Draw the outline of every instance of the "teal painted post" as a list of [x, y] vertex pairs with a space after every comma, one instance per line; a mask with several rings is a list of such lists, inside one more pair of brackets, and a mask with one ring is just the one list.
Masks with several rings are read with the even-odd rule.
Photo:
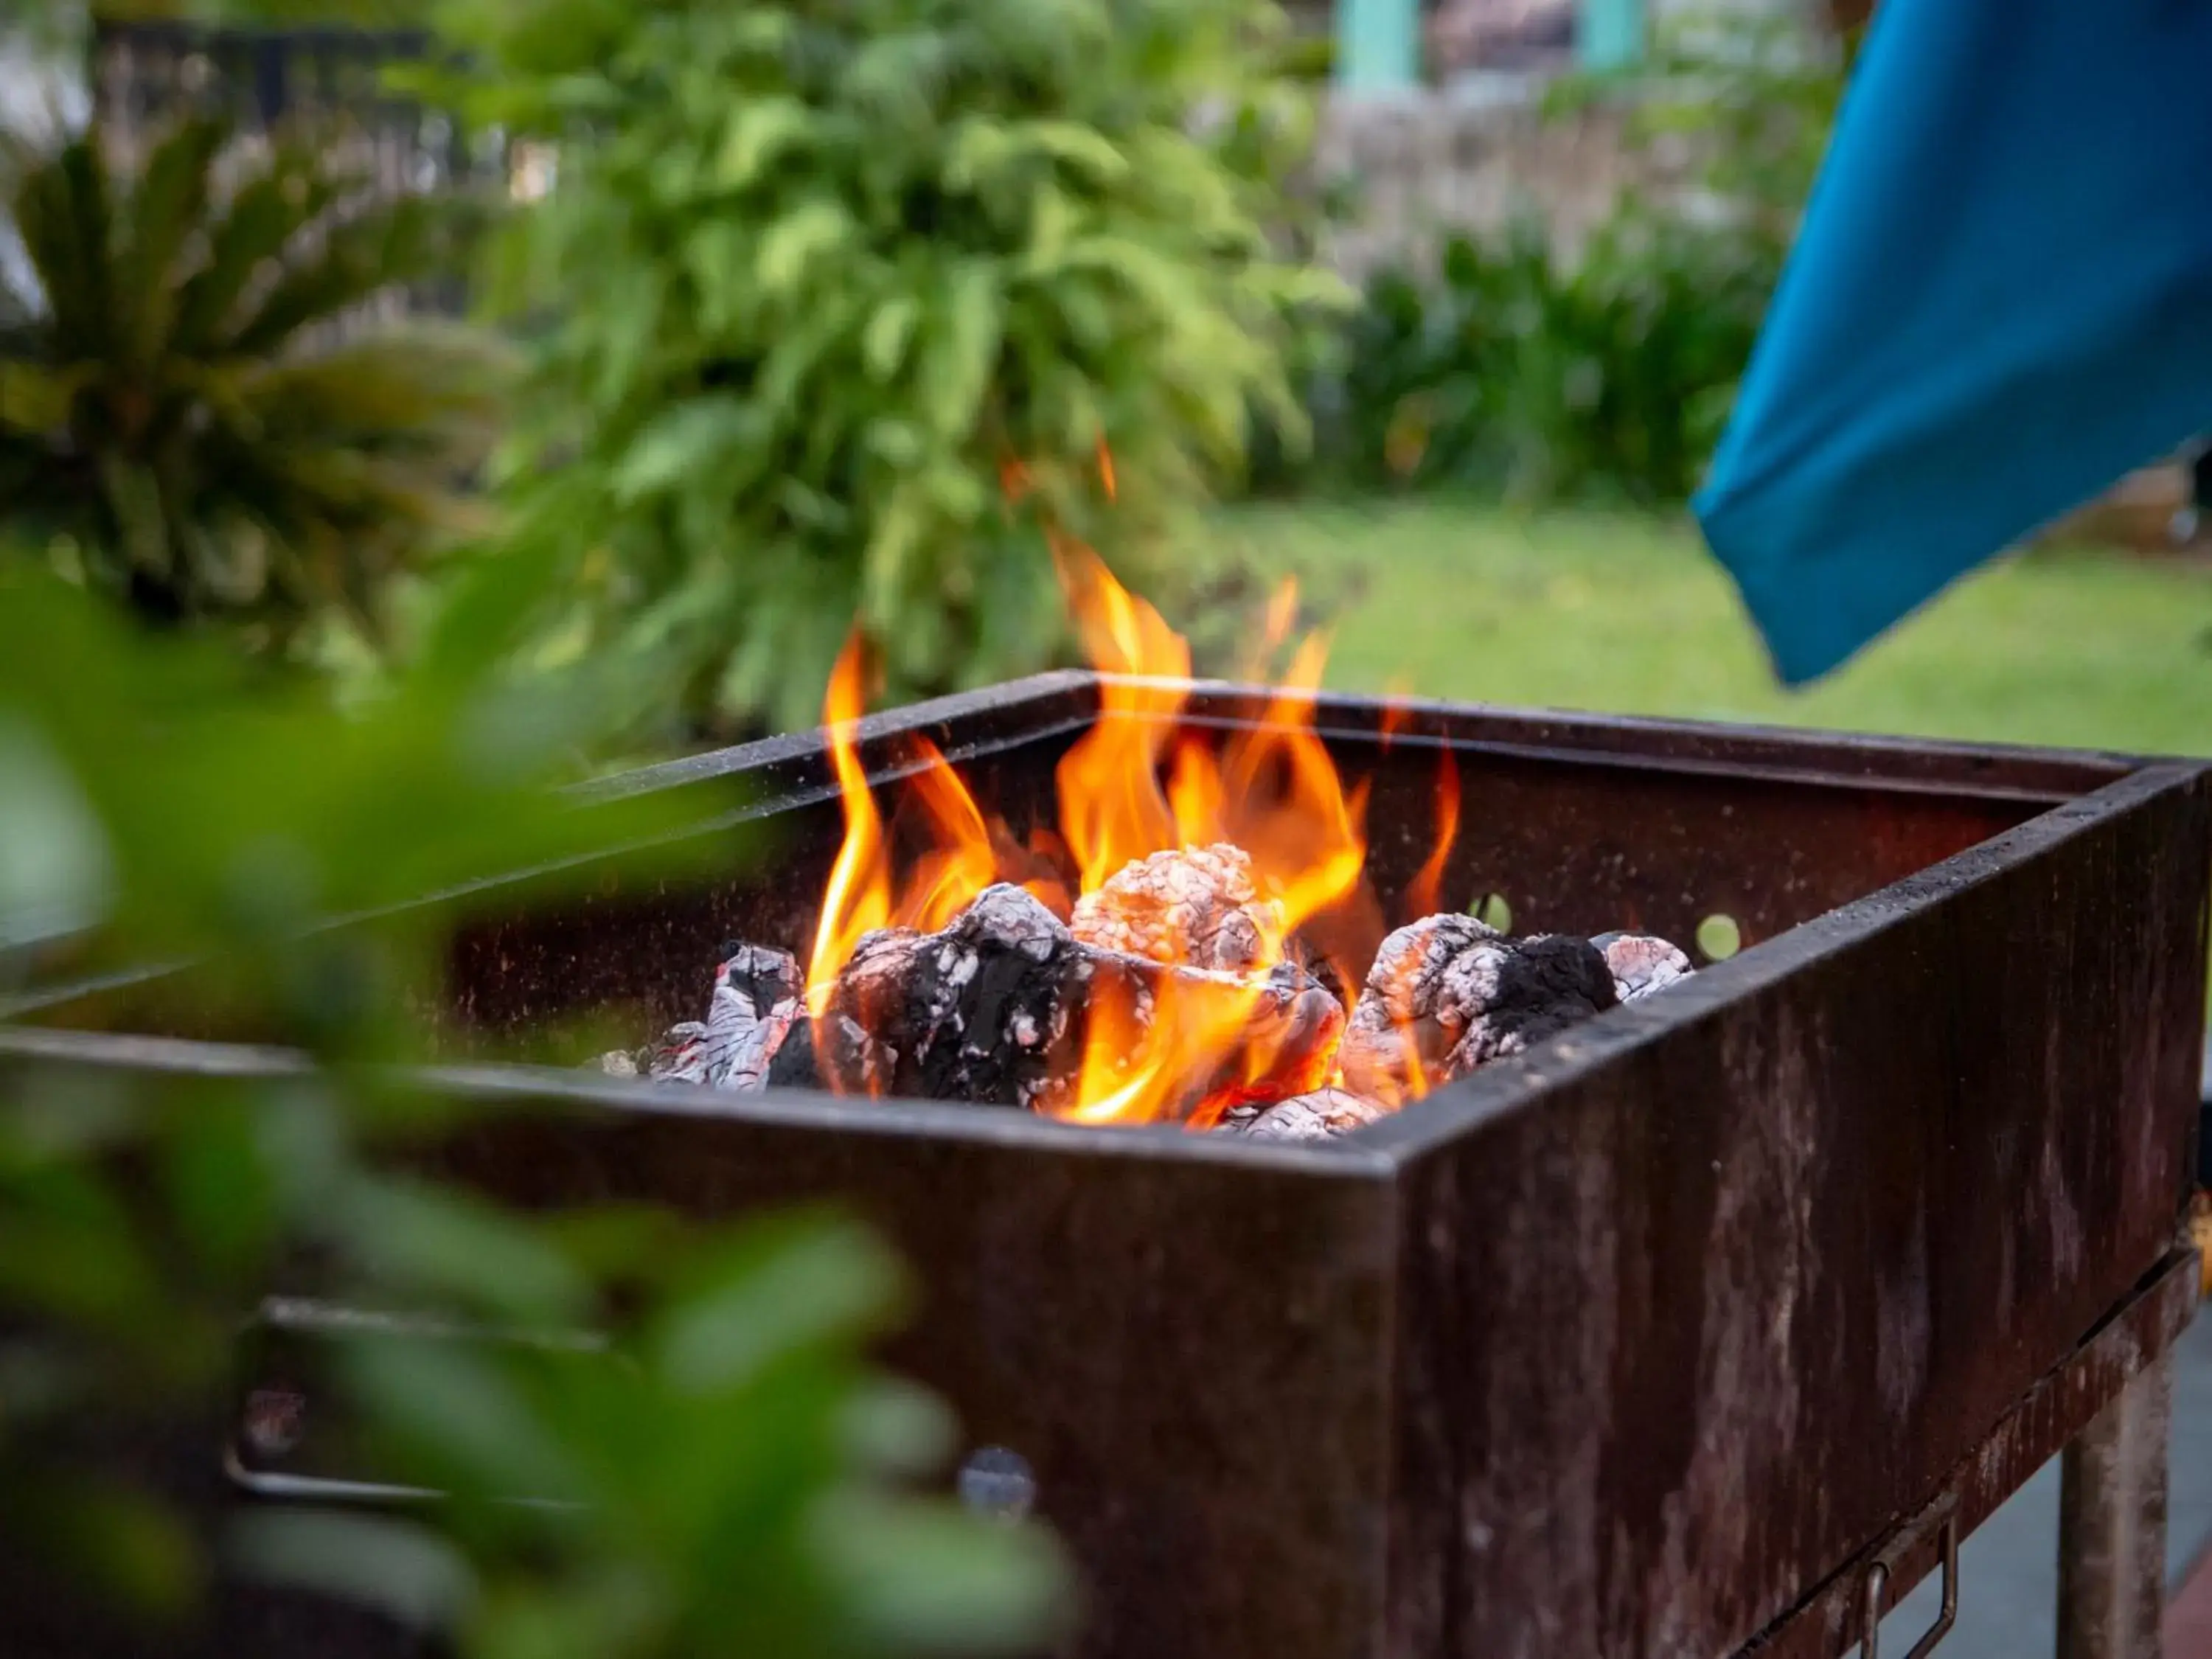
[[1335, 21], [1336, 36], [1335, 83], [1343, 91], [1358, 94], [1400, 92], [1417, 85], [1419, 77], [1419, 0], [1336, 0]]
[[1634, 67], [1644, 56], [1645, 0], [1579, 0], [1577, 23], [1578, 55], [1583, 68], [1594, 71], [1620, 70]]

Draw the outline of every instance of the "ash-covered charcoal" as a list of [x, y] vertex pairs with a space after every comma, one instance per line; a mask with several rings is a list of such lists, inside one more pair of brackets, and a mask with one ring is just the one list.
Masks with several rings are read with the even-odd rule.
[[800, 973], [795, 959], [787, 952], [734, 940], [723, 947], [706, 1021], [683, 1021], [635, 1056], [617, 1053], [601, 1056], [595, 1064], [608, 1073], [691, 1083], [734, 1091], [755, 1091], [765, 1086], [770, 1065], [802, 1012]]
[[[1018, 886], [991, 886], [939, 934], [885, 929], [862, 939], [812, 1032], [811, 1058], [823, 1080], [841, 1092], [960, 1101], [1051, 1111], [1064, 1103], [1077, 1079], [1089, 1011], [1107, 1002], [1145, 1027], [1170, 994], [1180, 998], [1233, 997], [1249, 1004], [1233, 1076], [1210, 1079], [1193, 1097], [1270, 1103], [1316, 1086], [1326, 1075], [1344, 1015], [1339, 1001], [1297, 965], [1280, 963], [1262, 979], [1176, 967], [1079, 941], [1038, 899]], [[787, 1080], [781, 1066], [770, 1080]]]
[[1075, 939], [1092, 947], [1198, 969], [1236, 972], [1255, 966], [1267, 954], [1265, 941], [1281, 932], [1280, 908], [1256, 893], [1249, 854], [1231, 843], [1163, 851], [1130, 863], [1076, 904], [1071, 928]]
[[1002, 883], [988, 889], [948, 927], [934, 935], [891, 928], [866, 936], [841, 974], [827, 1009], [813, 1030], [813, 1058], [823, 1079], [842, 1092], [963, 1101], [1027, 1108], [1034, 1105], [1057, 1071], [1073, 1066], [1066, 1041], [1086, 975], [1085, 955], [1065, 926], [1034, 895]]
[[699, 1021], [683, 1021], [670, 1028], [660, 1038], [640, 1049], [632, 1057], [632, 1075], [642, 1075], [653, 1079], [703, 1082], [703, 1068], [699, 1063], [707, 1035], [707, 1027]]
[[1331, 1139], [1350, 1133], [1386, 1115], [1385, 1108], [1343, 1089], [1328, 1088], [1290, 1098], [1263, 1109], [1233, 1114], [1221, 1123], [1222, 1130], [1260, 1140], [1309, 1140]]
[[1668, 941], [1654, 936], [1613, 933], [1594, 937], [1589, 942], [1602, 953], [1613, 979], [1617, 1000], [1624, 1003], [1639, 1000], [1689, 976], [1695, 971], [1686, 954]]
[[809, 1025], [817, 1069], [827, 1085], [842, 1093], [876, 1094], [887, 1091], [884, 1081], [896, 1065], [902, 1046], [911, 1048], [902, 1021], [908, 986], [917, 975], [929, 938], [907, 927], [879, 929], [862, 936], [841, 972], [827, 1006]]
[[802, 975], [795, 958], [788, 952], [734, 941], [725, 947], [706, 1024], [704, 1080], [714, 1087], [753, 1091], [764, 1087], [770, 1062], [804, 1012]]
[[1616, 992], [1604, 957], [1588, 940], [1553, 935], [1511, 939], [1471, 916], [1440, 914], [1402, 927], [1385, 939], [1349, 1021], [1338, 1054], [1345, 1085], [1354, 1091], [1395, 1108], [1492, 1060], [1515, 1054], [1616, 1003]]

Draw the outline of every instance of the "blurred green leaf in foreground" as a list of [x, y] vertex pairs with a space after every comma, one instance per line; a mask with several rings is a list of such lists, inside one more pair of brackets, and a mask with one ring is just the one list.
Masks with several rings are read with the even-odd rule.
[[[69, 949], [73, 966], [202, 958], [229, 1020], [309, 1055], [195, 1079], [0, 1056], [0, 1561], [14, 1651], [89, 1651], [94, 1629], [138, 1624], [166, 1651], [198, 1651], [218, 1577], [244, 1573], [333, 1591], [494, 1659], [982, 1653], [1036, 1642], [1062, 1601], [1059, 1558], [1035, 1529], [988, 1524], [915, 1487], [951, 1444], [942, 1408], [872, 1369], [866, 1349], [900, 1307], [901, 1273], [871, 1236], [831, 1218], [780, 1218], [732, 1231], [641, 1212], [520, 1215], [394, 1171], [453, 1124], [394, 1063], [424, 1048], [407, 1010], [434, 1003], [444, 930], [471, 910], [468, 893], [431, 912], [404, 902], [516, 867], [559, 871], [592, 848], [712, 844], [647, 803], [565, 804], [546, 787], [629, 697], [580, 673], [518, 688], [489, 672], [542, 608], [550, 570], [506, 557], [473, 564], [440, 610], [417, 659], [351, 717], [335, 714], [304, 681], [272, 683], [204, 640], [148, 636], [94, 596], [24, 560], [0, 565], [0, 974]], [[450, 1499], [407, 1513], [254, 1508], [211, 1537], [157, 1480], [158, 1462], [100, 1458], [99, 1447], [157, 1444], [163, 1425], [202, 1423], [191, 1455], [214, 1462], [204, 1425], [240, 1325], [277, 1275], [306, 1263], [319, 1293], [502, 1331], [594, 1333], [589, 1363], [550, 1365], [532, 1343], [354, 1343], [337, 1373], [383, 1463]]]

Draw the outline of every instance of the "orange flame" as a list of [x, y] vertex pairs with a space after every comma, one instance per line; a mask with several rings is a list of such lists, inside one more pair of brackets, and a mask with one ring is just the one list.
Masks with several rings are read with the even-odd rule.
[[912, 742], [926, 765], [910, 779], [908, 798], [916, 804], [928, 827], [930, 846], [910, 876], [896, 908], [897, 923], [930, 933], [945, 927], [1000, 875], [1001, 854], [991, 827], [963, 781], [929, 738], [917, 735]]
[[[1158, 763], [1188, 695], [1188, 647], [1151, 605], [1128, 593], [1088, 549], [1057, 544], [1055, 555], [1086, 655], [1103, 675], [1100, 714], [1091, 728], [1068, 750], [1057, 769], [1060, 830], [1073, 854], [1083, 893], [1095, 891], [1129, 861], [1178, 843], [1173, 816], [1157, 775]], [[1169, 684], [1121, 677], [1159, 677]]]
[[1209, 845], [1230, 839], [1225, 823], [1223, 782], [1219, 768], [1211, 750], [1196, 738], [1187, 738], [1177, 745], [1167, 793], [1170, 815], [1179, 836], [1188, 844]]
[[1333, 760], [1313, 727], [1315, 697], [1327, 656], [1326, 640], [1315, 635], [1300, 644], [1283, 684], [1276, 690], [1259, 724], [1233, 736], [1224, 755], [1222, 786], [1226, 836], [1250, 855], [1259, 880], [1282, 907], [1287, 932], [1352, 891], [1364, 870], [1366, 846]]
[[[1128, 863], [1165, 849], [1232, 843], [1250, 855], [1261, 957], [1241, 975], [1170, 974], [1141, 1011], [1109, 994], [1092, 999], [1071, 1115], [1087, 1121], [1147, 1121], [1179, 1115], [1202, 1127], [1238, 1090], [1270, 1073], [1279, 1056], [1250, 1034], [1268, 971], [1283, 960], [1291, 936], [1305, 921], [1352, 892], [1363, 875], [1366, 848], [1357, 813], [1313, 725], [1314, 701], [1327, 651], [1320, 638], [1304, 641], [1258, 723], [1233, 735], [1220, 756], [1193, 737], [1176, 744], [1164, 791], [1158, 769], [1188, 692], [1188, 647], [1151, 605], [1123, 589], [1093, 554], [1062, 548], [1060, 561], [1081, 637], [1103, 680], [1099, 718], [1062, 760], [1056, 776], [1061, 825], [1077, 860], [1083, 893], [1095, 892]], [[1294, 617], [1296, 589], [1286, 583], [1271, 606], [1267, 630], [1280, 637]]]
[[1387, 752], [1397, 734], [1407, 728], [1411, 722], [1412, 710], [1403, 700], [1407, 691], [1401, 676], [1393, 675], [1385, 689], [1385, 701], [1378, 719], [1378, 733], [1381, 747]]
[[[1170, 942], [1159, 973], [1097, 986], [1085, 1008], [1083, 1049], [1065, 1115], [1091, 1123], [1179, 1120], [1202, 1127], [1261, 1082], [1280, 1083], [1279, 1066], [1304, 1067], [1298, 1087], [1317, 1087], [1333, 1073], [1334, 1057], [1279, 1054], [1256, 1013], [1300, 927], [1358, 911], [1355, 933], [1376, 908], [1364, 885], [1366, 785], [1347, 793], [1314, 720], [1326, 643], [1316, 635], [1302, 641], [1260, 718], [1218, 748], [1177, 726], [1189, 694], [1190, 649], [1153, 607], [1126, 589], [1091, 550], [1048, 526], [1046, 532], [1085, 654], [1099, 673], [1099, 714], [1057, 767], [1058, 832], [1033, 831], [1026, 848], [982, 808], [939, 751], [918, 738], [898, 829], [918, 830], [925, 848], [902, 880], [894, 880], [891, 841], [857, 754], [855, 726], [865, 704], [869, 660], [858, 635], [847, 644], [830, 680], [823, 715], [847, 830], [824, 897], [808, 973], [808, 1007], [818, 1019], [827, 1009], [840, 971], [870, 931], [892, 925], [939, 929], [994, 880], [1018, 880], [1065, 915], [1072, 909], [1059, 873], [1072, 866], [1076, 893], [1095, 895], [1130, 863], [1164, 850], [1232, 844], [1248, 855], [1254, 894], [1247, 905], [1259, 957], [1232, 972], [1177, 957], [1188, 941]], [[1258, 651], [1272, 658], [1297, 621], [1297, 588], [1286, 581], [1271, 600]], [[1028, 470], [1009, 459], [1002, 478], [1010, 505], [1030, 490]], [[1097, 458], [1100, 486], [1109, 500], [1116, 489], [1112, 455], [1102, 443]], [[1452, 832], [1448, 825], [1432, 864], [1439, 869]]]
[[824, 704], [824, 725], [845, 818], [845, 835], [824, 895], [808, 969], [807, 999], [810, 1013], [817, 1020], [826, 1012], [836, 975], [865, 934], [888, 925], [891, 915], [890, 875], [880, 815], [857, 752], [857, 724], [865, 709], [871, 660], [865, 639], [856, 629], [843, 647], [832, 671]]
[[1440, 912], [1439, 896], [1446, 865], [1456, 836], [1461, 807], [1460, 780], [1453, 753], [1449, 748], [1442, 750], [1436, 789], [1437, 838], [1431, 852], [1407, 889], [1403, 919], [1409, 923]]
[[866, 934], [893, 924], [931, 932], [945, 925], [1011, 865], [1024, 862], [1003, 826], [986, 818], [966, 787], [933, 743], [918, 734], [909, 740], [923, 765], [908, 778], [906, 796], [923, 819], [928, 848], [900, 888], [894, 884], [889, 839], [859, 755], [856, 739], [872, 672], [872, 656], [857, 629], [842, 650], [830, 678], [824, 703], [824, 725], [845, 820], [845, 834], [824, 896], [806, 974], [810, 1015], [819, 1019], [826, 1011], [838, 975]]

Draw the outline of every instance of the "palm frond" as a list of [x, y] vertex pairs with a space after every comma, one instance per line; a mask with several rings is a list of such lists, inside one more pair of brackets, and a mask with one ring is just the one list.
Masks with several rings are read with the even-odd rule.
[[388, 289], [422, 278], [434, 270], [445, 245], [441, 205], [418, 196], [363, 204], [341, 219], [319, 228], [314, 246], [293, 261], [226, 342], [229, 352], [249, 356], [277, 350], [299, 331], [333, 319]]
[[468, 520], [462, 491], [499, 432], [509, 354], [459, 325], [349, 333], [321, 330], [381, 290], [418, 276], [443, 246], [447, 222], [437, 203], [373, 200], [307, 138], [289, 135], [256, 154], [219, 123], [193, 119], [162, 137], [133, 173], [118, 174], [94, 138], [78, 139], [10, 171], [7, 200], [43, 296], [0, 322], [0, 481], [13, 513], [34, 508], [81, 540], [87, 578], [167, 618], [237, 617], [281, 640], [319, 608], [342, 608], [374, 635], [375, 595], [392, 574], [428, 556]]
[[344, 190], [312, 151], [295, 144], [276, 149], [256, 172], [243, 180], [207, 228], [209, 247], [205, 260], [185, 279], [178, 299], [173, 348], [182, 356], [206, 355], [218, 351], [234, 337], [240, 311], [247, 304], [256, 284], [302, 233], [337, 205]]
[[118, 319], [118, 342], [128, 361], [142, 371], [151, 368], [166, 346], [180, 291], [176, 274], [194, 235], [204, 231], [207, 208], [213, 194], [213, 170], [225, 133], [221, 123], [202, 118], [181, 122], [151, 151], [118, 228], [123, 239], [115, 254], [116, 290], [125, 310]]
[[112, 275], [109, 262], [110, 190], [106, 164], [95, 142], [88, 137], [72, 140], [46, 162], [30, 168], [16, 183], [11, 215], [39, 289], [52, 359], [62, 362], [93, 354], [108, 333]]

